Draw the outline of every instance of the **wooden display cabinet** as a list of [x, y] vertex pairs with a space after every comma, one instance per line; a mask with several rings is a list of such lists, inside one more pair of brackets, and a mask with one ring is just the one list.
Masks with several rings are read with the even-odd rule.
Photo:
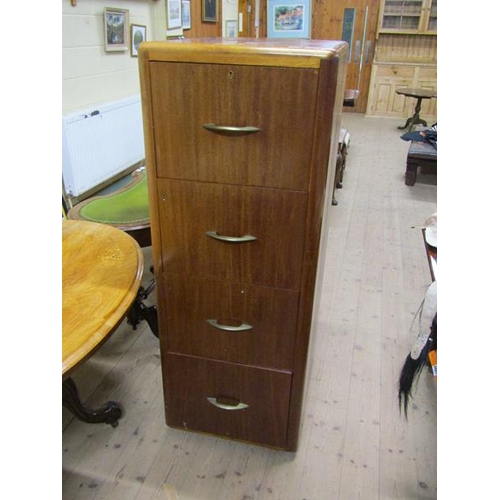
[[379, 21], [378, 33], [396, 33], [419, 34], [437, 34], [437, 0], [382, 0]]
[[229, 41], [221, 39], [195, 39], [142, 43], [139, 52], [154, 267], [156, 276], [166, 420], [168, 426], [212, 434], [286, 450], [297, 449], [315, 292], [319, 288], [324, 241], [322, 227], [327, 224], [344, 92], [347, 50], [346, 42], [311, 40], [261, 40], [241, 38]]
[[[375, 52], [372, 68], [366, 115], [406, 118], [412, 114], [415, 106], [415, 100], [396, 94], [396, 89], [403, 87], [420, 88], [437, 91], [437, 0], [382, 0], [380, 12]], [[427, 121], [437, 121], [437, 99], [423, 101], [421, 113]]]

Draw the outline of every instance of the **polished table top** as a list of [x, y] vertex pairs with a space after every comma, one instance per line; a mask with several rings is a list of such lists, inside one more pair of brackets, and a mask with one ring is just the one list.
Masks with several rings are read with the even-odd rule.
[[417, 98], [419, 97], [424, 98], [432, 98], [437, 97], [437, 92], [432, 90], [427, 89], [415, 88], [403, 87], [405, 88], [400, 88], [396, 89], [396, 93]]
[[109, 336], [121, 322], [135, 298], [139, 289], [144, 265], [142, 252], [136, 241], [125, 232], [104, 224], [73, 220], [62, 220], [62, 371], [63, 379], [69, 375], [70, 371], [88, 358]]

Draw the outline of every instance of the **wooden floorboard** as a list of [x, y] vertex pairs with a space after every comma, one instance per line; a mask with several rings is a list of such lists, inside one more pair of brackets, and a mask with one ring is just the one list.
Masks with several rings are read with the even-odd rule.
[[[399, 120], [371, 117], [350, 113], [341, 118], [351, 137], [342, 189], [336, 189], [337, 206], [332, 206], [322, 289], [314, 325], [299, 447], [296, 453], [278, 451], [216, 437], [170, 429], [165, 424], [158, 341], [144, 323], [135, 332], [125, 321], [107, 342], [74, 376], [83, 398], [95, 406], [109, 399], [120, 401], [126, 411], [118, 427], [80, 423], [63, 407], [62, 458], [62, 496], [64, 500], [225, 500], [272, 500], [437, 499], [436, 445], [436, 383], [428, 370], [422, 373], [412, 399], [407, 420], [399, 412], [397, 397], [398, 374], [414, 339], [417, 326], [413, 320], [431, 280], [420, 230], [412, 227], [437, 211], [436, 177], [419, 175], [414, 187], [403, 184], [408, 143], [400, 139]], [[145, 249], [146, 262], [150, 261], [150, 249]]]

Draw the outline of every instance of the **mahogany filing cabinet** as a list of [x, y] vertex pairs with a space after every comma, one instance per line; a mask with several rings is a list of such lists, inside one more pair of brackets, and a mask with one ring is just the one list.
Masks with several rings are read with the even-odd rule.
[[222, 39], [213, 38], [147, 42], [140, 45], [139, 58], [154, 265], [155, 270], [166, 422], [171, 427], [207, 433], [294, 452], [297, 448], [315, 292], [321, 271], [322, 228], [332, 186], [344, 90], [347, 43], [335, 41], [306, 40]]

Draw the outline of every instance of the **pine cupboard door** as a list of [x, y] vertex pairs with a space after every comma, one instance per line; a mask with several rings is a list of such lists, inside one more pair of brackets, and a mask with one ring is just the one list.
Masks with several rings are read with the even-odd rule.
[[298, 292], [266, 287], [257, 287], [232, 282], [197, 279], [179, 275], [167, 275], [160, 300], [166, 313], [165, 343], [169, 352], [185, 354], [255, 366], [291, 370], [293, 365], [293, 353], [298, 311]]
[[176, 428], [199, 431], [278, 448], [287, 448], [288, 417], [292, 376], [289, 372], [254, 368], [247, 366], [167, 353], [165, 357], [164, 369], [167, 375], [164, 379], [164, 385], [167, 425]]
[[[408, 87], [436, 90], [436, 79], [437, 73], [435, 65], [417, 65], [381, 63], [373, 66], [373, 73], [372, 77], [373, 87], [371, 91], [367, 114], [371, 115], [401, 117], [411, 116], [414, 112], [416, 100], [396, 93], [397, 88]], [[423, 99], [420, 115], [429, 122], [436, 120], [437, 108], [436, 99]]]
[[415, 67], [399, 64], [377, 64], [373, 66], [373, 74], [372, 76], [373, 88], [370, 94], [370, 99], [367, 111], [367, 114], [372, 114], [386, 116], [400, 116], [406, 113], [404, 108], [406, 102], [405, 97], [396, 93], [396, 89], [402, 87], [411, 87], [414, 80]]
[[152, 109], [154, 125], [157, 176], [161, 177], [209, 182], [268, 187], [307, 191], [309, 184], [309, 167], [312, 151], [316, 103], [314, 98], [318, 83], [318, 71], [313, 69], [163, 62], [151, 63], [152, 87]]
[[158, 191], [163, 272], [190, 277], [202, 277], [214, 280], [222, 280], [299, 291], [301, 284], [303, 256], [304, 252], [307, 200], [307, 193], [301, 192], [165, 179], [158, 179]]

